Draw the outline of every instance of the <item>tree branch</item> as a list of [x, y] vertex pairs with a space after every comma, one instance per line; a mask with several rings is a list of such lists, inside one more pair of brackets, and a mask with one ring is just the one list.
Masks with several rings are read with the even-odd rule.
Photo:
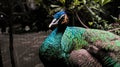
[[81, 20], [76, 11], [75, 13], [79, 21], [85, 28], [90, 28], [84, 24]]
[[114, 28], [116, 29], [107, 30], [110, 32], [118, 30], [120, 30], [120, 28]]

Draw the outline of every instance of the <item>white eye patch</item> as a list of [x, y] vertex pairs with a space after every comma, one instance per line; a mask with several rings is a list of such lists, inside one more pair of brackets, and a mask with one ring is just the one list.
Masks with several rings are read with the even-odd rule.
[[59, 20], [64, 16], [66, 15], [64, 13], [62, 16], [61, 15], [59, 19], [53, 19], [51, 23], [49, 24], [49, 28], [53, 25], [54, 25], [58, 24]]

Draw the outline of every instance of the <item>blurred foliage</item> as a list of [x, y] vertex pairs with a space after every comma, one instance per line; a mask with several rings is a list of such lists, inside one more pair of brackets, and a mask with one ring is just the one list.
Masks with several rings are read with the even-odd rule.
[[[119, 6], [120, 0], [25, 0], [25, 2], [24, 3], [20, 2], [23, 0], [16, 0], [13, 6], [14, 7], [13, 12], [14, 16], [13, 19], [13, 23], [18, 24], [16, 23], [20, 23], [21, 24], [16, 26], [20, 26], [23, 28], [16, 27], [20, 29], [18, 30], [23, 30], [24, 32], [26, 26], [28, 26], [30, 27], [30, 31], [35, 31], [48, 30], [48, 26], [52, 19], [52, 15], [58, 11], [63, 10], [65, 10], [67, 12], [70, 19], [69, 20], [71, 24], [70, 25], [80, 26], [84, 27], [85, 24], [87, 26], [90, 28], [95, 28], [105, 30], [110, 30], [116, 28], [120, 28], [120, 15], [118, 18], [118, 16], [120, 13], [120, 4]], [[5, 13], [6, 14], [10, 12], [8, 11], [9, 7], [7, 1], [8, 0], [4, 0], [4, 2], [0, 1], [2, 2], [2, 5], [0, 4], [2, 7], [0, 11]], [[119, 34], [120, 30], [116, 30], [112, 32], [116, 32], [114, 33]], [[29, 8], [32, 7], [31, 4], [35, 6], [35, 8], [33, 9]], [[80, 18], [82, 23], [84, 24], [83, 26], [78, 19], [79, 19]], [[75, 16], [78, 15], [79, 17]]]
[[[15, 1], [11, 3], [10, 1], [10, 3], [6, 0], [1, 0], [0, 3], [0, 8], [1, 6], [0, 11], [0, 15], [3, 15], [4, 13], [5, 17], [3, 17], [5, 21], [6, 21], [8, 25], [5, 26], [8, 27], [9, 25], [9, 21], [12, 22], [13, 29], [13, 33], [19, 33], [32, 32], [47, 31], [48, 29], [48, 24], [50, 23], [47, 23], [51, 21], [49, 21], [49, 17], [46, 15], [48, 15], [46, 10], [43, 6], [42, 4], [41, 6], [41, 0], [13, 0]], [[12, 17], [10, 21], [9, 18], [10, 17]], [[25, 28], [30, 28], [29, 30]], [[10, 12], [11, 13], [11, 15], [9, 16]], [[2, 23], [0, 23], [1, 26]], [[12, 4], [11, 6], [9, 5]], [[13, 11], [11, 12], [9, 11]], [[1, 16], [0, 18], [1, 19]], [[1, 20], [0, 21], [1, 22]]]
[[[82, 22], [90, 28], [95, 28], [104, 30], [108, 30], [116, 28], [120, 28], [119, 26], [118, 26], [114, 26], [115, 22], [116, 23], [119, 25], [120, 25], [120, 18], [119, 20], [118, 16], [114, 16], [114, 14], [112, 14], [112, 11], [110, 12], [106, 9], [110, 9], [112, 10], [112, 6], [110, 5], [114, 4], [118, 4], [120, 1], [118, 0], [45, 0], [47, 1], [41, 0], [42, 5], [44, 5], [46, 10], [47, 7], [47, 11], [49, 15], [53, 15], [56, 12], [62, 10], [68, 11], [71, 15], [69, 15], [73, 18], [69, 20], [74, 23], [71, 24], [79, 26], [84, 26], [80, 24], [77, 17], [76, 16], [76, 12], [79, 16], [80, 19], [81, 17]], [[115, 32], [113, 33], [119, 34], [120, 30], [119, 29], [112, 32]], [[113, 8], [113, 10], [115, 9], [119, 9], [119, 8], [115, 8], [117, 7]], [[118, 7], [118, 5], [116, 6]]]

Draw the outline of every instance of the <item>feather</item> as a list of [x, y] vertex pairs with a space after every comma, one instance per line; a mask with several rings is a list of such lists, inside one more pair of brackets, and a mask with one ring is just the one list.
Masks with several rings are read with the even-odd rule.
[[[89, 48], [89, 46], [94, 46], [99, 49], [97, 51], [95, 50], [89, 49], [87, 53], [86, 51], [86, 54], [89, 52], [90, 52], [89, 57], [87, 56], [84, 54], [82, 54], [83, 55], [85, 55], [87, 59], [90, 62], [87, 62], [83, 64], [78, 64], [78, 67], [85, 66], [87, 67], [91, 65], [92, 61], [90, 61], [90, 58], [94, 61], [95, 64], [99, 64], [97, 65], [100, 66], [100, 64], [107, 67], [116, 66], [116, 67], [120, 66], [120, 57], [119, 59], [120, 53], [120, 37], [112, 33], [106, 31], [93, 29], [87, 29], [79, 27], [68, 27], [70, 26], [66, 27], [65, 31], [61, 32], [60, 33], [57, 27], [45, 40], [42, 44], [39, 51], [40, 57], [44, 64], [49, 66], [53, 63], [54, 66], [51, 67], [61, 66], [62, 65], [67, 67], [72, 67], [71, 62], [76, 62], [74, 61], [77, 57], [77, 54], [81, 57], [81, 61], [85, 62], [85, 59], [81, 56], [80, 56], [79, 52], [82, 49], [86, 49], [87, 51], [86, 47]], [[75, 57], [72, 55], [76, 54]], [[79, 60], [79, 56], [78, 58], [77, 62]], [[71, 58], [72, 60], [68, 59]], [[93, 66], [94, 67], [94, 64], [92, 64]], [[75, 53], [77, 52], [78, 52], [79, 53]], [[114, 55], [111, 55], [112, 54]], [[95, 58], [97, 59], [94, 59]], [[97, 60], [99, 61], [96, 61]]]
[[39, 51], [39, 55], [41, 60], [45, 66], [46, 67], [120, 67], [120, 36], [114, 34], [110, 32], [101, 30], [93, 29], [87, 29], [79, 27], [71, 27], [67, 26], [68, 22], [68, 17], [65, 11], [59, 11], [54, 15], [54, 19], [56, 19], [52, 21], [49, 26], [50, 28], [53, 25], [58, 25], [58, 27], [54, 30], [53, 31], [45, 40], [40, 47]]

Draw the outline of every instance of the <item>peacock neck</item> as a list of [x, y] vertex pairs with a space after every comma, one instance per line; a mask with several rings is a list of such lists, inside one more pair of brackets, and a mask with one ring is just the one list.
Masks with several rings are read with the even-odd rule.
[[67, 25], [65, 24], [60, 25], [58, 27], [58, 31], [56, 32], [60, 33], [64, 33], [67, 27]]

